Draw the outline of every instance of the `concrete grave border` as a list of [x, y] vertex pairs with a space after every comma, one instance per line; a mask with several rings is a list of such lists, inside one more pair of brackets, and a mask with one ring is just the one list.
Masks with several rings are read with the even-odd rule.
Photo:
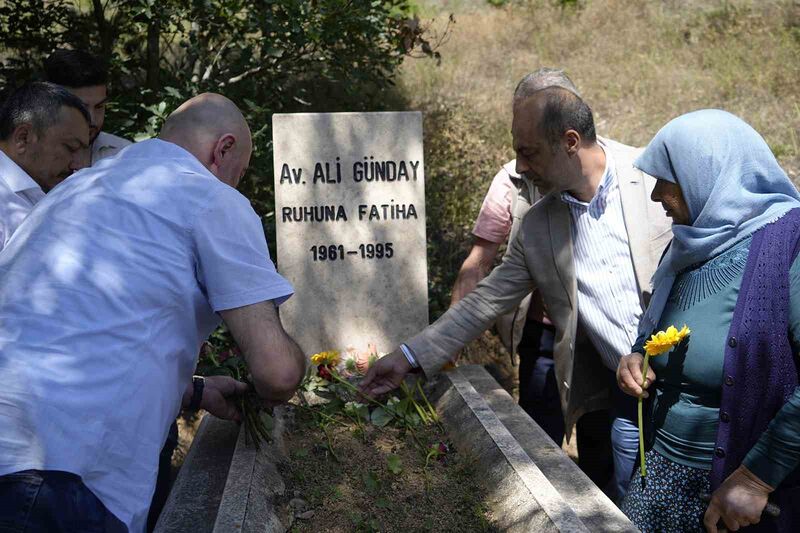
[[[481, 366], [466, 365], [438, 376], [430, 386], [430, 397], [450, 437], [459, 451], [472, 455], [488, 495], [487, 503], [494, 522], [501, 530], [511, 532], [541, 531], [546, 532], [636, 532], [636, 528], [530, 418]], [[202, 423], [156, 528], [156, 533], [284, 532], [285, 528], [278, 518], [274, 504], [284, 492], [284, 484], [277, 468], [278, 463], [285, 460], [282, 417], [276, 412], [275, 441], [258, 452], [244, 444], [244, 435], [234, 424], [206, 416]]]
[[464, 365], [437, 377], [431, 396], [447, 431], [459, 451], [473, 454], [489, 494], [489, 506], [496, 524], [501, 530], [512, 532], [545, 531], [578, 532], [637, 532], [636, 528], [611, 501], [516, 403], [513, 399], [481, 365]]

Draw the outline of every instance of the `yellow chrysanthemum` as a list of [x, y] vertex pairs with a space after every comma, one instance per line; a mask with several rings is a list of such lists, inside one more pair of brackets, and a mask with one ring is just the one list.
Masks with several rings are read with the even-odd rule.
[[661, 354], [667, 352], [682, 341], [691, 332], [685, 324], [680, 331], [674, 326], [669, 326], [666, 331], [660, 331], [654, 334], [645, 344], [645, 348], [646, 354], [652, 356]]
[[320, 365], [333, 366], [337, 365], [340, 361], [340, 352], [333, 350], [329, 351], [325, 351], [317, 353], [311, 356], [311, 360], [314, 365]]

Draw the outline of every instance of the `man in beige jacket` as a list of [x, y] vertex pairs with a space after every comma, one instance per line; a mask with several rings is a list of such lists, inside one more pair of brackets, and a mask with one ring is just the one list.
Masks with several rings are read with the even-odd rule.
[[[608, 491], [617, 499], [626, 491], [636, 454], [636, 427], [630, 407], [614, 384], [614, 371], [620, 356], [627, 353], [636, 339], [637, 324], [650, 297], [650, 280], [663, 250], [671, 238], [671, 224], [661, 208], [648, 199], [656, 180], [632, 167], [639, 150], [615, 142], [596, 138], [591, 109], [575, 94], [561, 87], [538, 89], [529, 76], [521, 81], [514, 94], [512, 132], [518, 172], [547, 195], [529, 210], [502, 263], [469, 294], [433, 324], [373, 365], [360, 386], [367, 395], [382, 394], [398, 386], [406, 374], [418, 366], [429, 376], [439, 371], [464, 345], [479, 336], [502, 314], [512, 309], [535, 288], [539, 289], [555, 330], [554, 365], [567, 435], [582, 414], [611, 407], [613, 416], [612, 443], [614, 453], [616, 490]], [[594, 349], [575, 350], [580, 342]]]

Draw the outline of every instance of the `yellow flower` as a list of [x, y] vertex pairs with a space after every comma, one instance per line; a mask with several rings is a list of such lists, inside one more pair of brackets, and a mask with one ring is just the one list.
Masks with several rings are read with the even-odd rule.
[[317, 353], [311, 356], [311, 360], [314, 365], [320, 365], [333, 366], [337, 365], [340, 361], [340, 352], [333, 350], [329, 351], [325, 351]]
[[645, 350], [647, 355], [652, 356], [661, 354], [667, 352], [682, 341], [691, 332], [685, 324], [680, 331], [674, 326], [670, 325], [665, 331], [660, 331], [652, 335], [650, 339], [645, 344]]

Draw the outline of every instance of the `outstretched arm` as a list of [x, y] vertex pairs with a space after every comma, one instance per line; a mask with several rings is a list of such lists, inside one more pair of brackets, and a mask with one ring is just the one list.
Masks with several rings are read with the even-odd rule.
[[[523, 247], [524, 237], [521, 231], [509, 253], [498, 267], [472, 291], [435, 322], [406, 343], [412, 357], [426, 375], [430, 376], [439, 371], [444, 364], [451, 360], [456, 352], [487, 329], [500, 315], [515, 307], [528, 294], [536, 287], [526, 262]], [[368, 395], [382, 394], [398, 386], [412, 367], [402, 350], [398, 349], [381, 359], [371, 367], [361, 384], [361, 390]]]
[[222, 311], [220, 313], [242, 352], [250, 370], [257, 393], [269, 403], [278, 403], [286, 401], [294, 394], [304, 375], [306, 362], [304, 354], [296, 343], [283, 328], [273, 301], [265, 301], [251, 305]]

